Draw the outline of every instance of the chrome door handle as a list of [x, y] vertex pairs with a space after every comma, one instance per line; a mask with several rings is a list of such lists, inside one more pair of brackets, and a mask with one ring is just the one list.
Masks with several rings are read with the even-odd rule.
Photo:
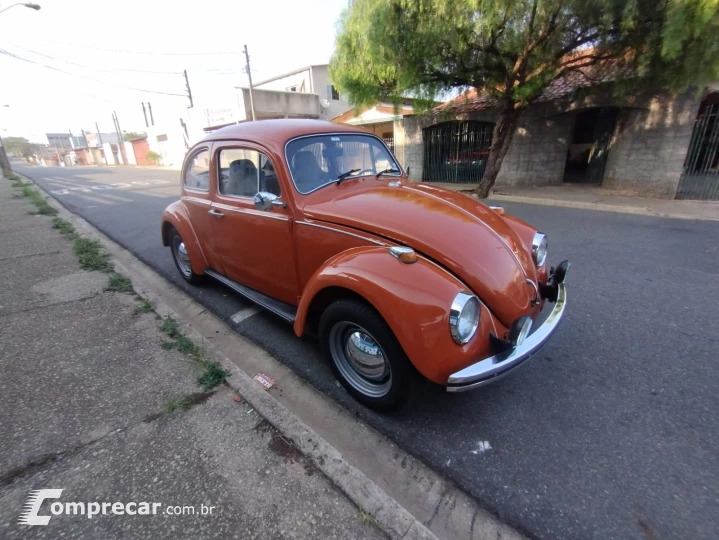
[[208, 211], [209, 214], [215, 217], [223, 217], [224, 215], [223, 213], [216, 210], [216, 209], [212, 209]]

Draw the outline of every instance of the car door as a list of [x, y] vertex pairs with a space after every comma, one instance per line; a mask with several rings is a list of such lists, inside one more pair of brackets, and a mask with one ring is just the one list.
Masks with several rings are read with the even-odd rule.
[[208, 212], [211, 208], [212, 199], [211, 192], [211, 144], [197, 148], [186, 158], [182, 173], [183, 182], [182, 201], [187, 210], [192, 228], [196, 236], [199, 246], [209, 265], [217, 271], [222, 272], [222, 261], [214, 253], [212, 243], [212, 219]]
[[259, 191], [271, 192], [282, 200], [284, 186], [265, 150], [249, 143], [229, 143], [214, 143], [215, 186], [211, 212], [214, 250], [221, 258], [225, 275], [235, 281], [271, 297], [293, 305], [297, 305], [298, 291], [292, 232], [292, 217], [290, 208], [276, 204], [266, 211], [255, 209], [254, 198]]

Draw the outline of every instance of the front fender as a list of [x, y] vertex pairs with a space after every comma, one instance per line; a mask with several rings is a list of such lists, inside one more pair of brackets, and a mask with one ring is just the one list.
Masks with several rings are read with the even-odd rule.
[[208, 265], [202, 249], [190, 220], [187, 209], [181, 200], [172, 203], [164, 210], [162, 218], [161, 232], [162, 242], [164, 246], [169, 246], [169, 239], [168, 226], [172, 226], [178, 231], [184, 242], [189, 255], [193, 271], [198, 274], [202, 274]]
[[314, 273], [308, 282], [299, 303], [294, 329], [298, 336], [302, 336], [309, 308], [315, 296], [327, 287], [342, 287], [361, 296], [376, 309], [388, 324], [415, 368], [425, 377], [439, 384], [446, 384], [449, 375], [475, 362], [477, 358], [490, 354], [489, 331], [507, 331], [483, 305], [479, 328], [471, 341], [464, 346], [458, 345], [451, 337], [449, 323], [449, 308], [458, 292], [469, 290], [460, 280], [437, 265], [422, 257], [412, 264], [403, 263], [389, 253], [387, 247], [356, 247], [343, 252], [330, 259]]

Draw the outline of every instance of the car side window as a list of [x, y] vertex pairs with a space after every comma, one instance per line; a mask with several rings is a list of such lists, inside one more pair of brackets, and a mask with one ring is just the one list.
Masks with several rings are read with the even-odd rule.
[[223, 195], [242, 197], [253, 197], [259, 192], [268, 192], [280, 197], [281, 193], [279, 182], [273, 164], [267, 156], [260, 152], [254, 150], [238, 148], [228, 148], [220, 150], [218, 162], [219, 166], [219, 192]]
[[210, 154], [206, 149], [195, 154], [188, 163], [184, 177], [184, 184], [187, 188], [205, 191], [209, 191]]

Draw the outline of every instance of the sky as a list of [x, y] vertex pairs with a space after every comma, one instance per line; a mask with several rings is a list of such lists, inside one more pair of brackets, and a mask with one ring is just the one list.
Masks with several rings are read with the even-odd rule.
[[[247, 86], [243, 48], [246, 44], [250, 54], [253, 83], [306, 65], [327, 63], [333, 51], [337, 22], [348, 0], [206, 0], [194, 2], [171, 0], [128, 0], [110, 3], [98, 0], [39, 0], [40, 12], [18, 5], [0, 15], [0, 136], [24, 136], [41, 143], [45, 132], [72, 132], [79, 135], [82, 129], [94, 131], [96, 121], [102, 132], [113, 132], [112, 112], [116, 110], [122, 131], [143, 131], [145, 126], [141, 103], [150, 101], [156, 122], [168, 121], [179, 122], [179, 117], [187, 115], [188, 102], [182, 70], [187, 70], [195, 104], [194, 115], [204, 106], [222, 106], [233, 96], [234, 86]], [[3, 0], [0, 9], [14, 2]]]

